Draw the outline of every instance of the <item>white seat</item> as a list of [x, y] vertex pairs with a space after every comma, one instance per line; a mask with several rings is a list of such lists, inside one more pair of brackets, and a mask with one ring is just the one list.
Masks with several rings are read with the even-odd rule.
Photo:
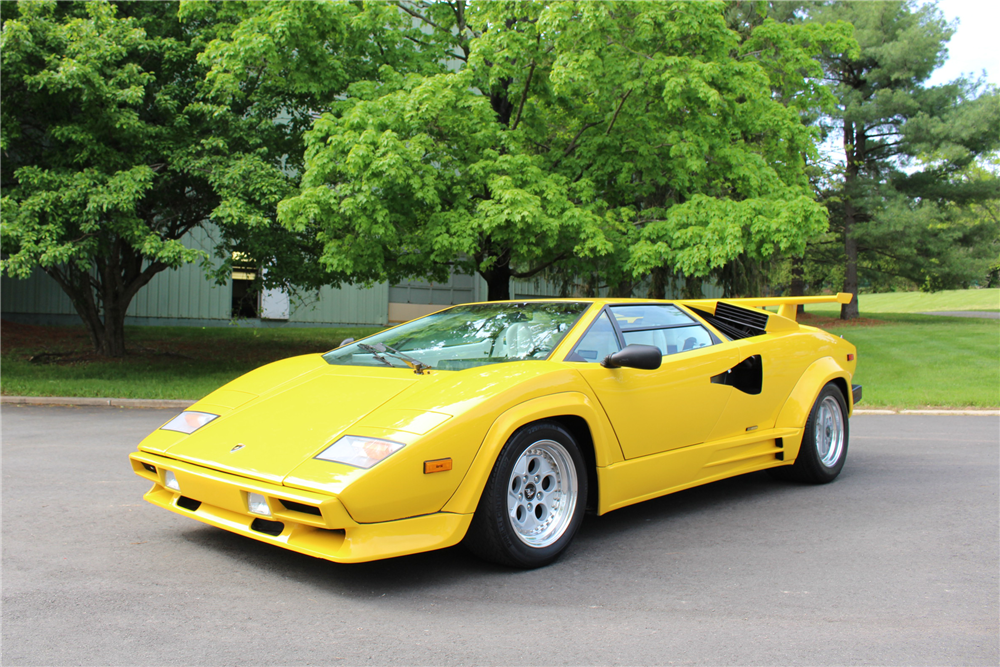
[[505, 333], [505, 338], [506, 354], [508, 358], [523, 358], [532, 352], [535, 346], [534, 339], [529, 326], [523, 323], [517, 322], [508, 327]]
[[663, 330], [653, 330], [649, 331], [630, 332], [625, 334], [627, 344], [640, 344], [654, 346], [658, 348], [663, 355], [668, 355], [667, 340]]

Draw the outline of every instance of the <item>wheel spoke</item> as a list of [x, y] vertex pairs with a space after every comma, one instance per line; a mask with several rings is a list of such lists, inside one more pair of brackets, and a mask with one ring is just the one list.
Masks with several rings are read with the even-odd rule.
[[564, 446], [554, 440], [542, 440], [534, 443], [524, 451], [514, 464], [508, 486], [507, 507], [510, 524], [518, 538], [529, 546], [540, 548], [551, 544], [560, 538], [571, 522], [576, 506], [576, 494], [577, 488], [575, 464]]
[[822, 464], [828, 467], [834, 466], [839, 460], [843, 452], [844, 438], [844, 414], [838, 401], [832, 396], [827, 395], [821, 402], [814, 427], [815, 444], [817, 453]]

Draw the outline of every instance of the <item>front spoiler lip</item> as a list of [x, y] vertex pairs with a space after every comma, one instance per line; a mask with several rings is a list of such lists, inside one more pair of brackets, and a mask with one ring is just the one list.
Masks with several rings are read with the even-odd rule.
[[[155, 483], [143, 499], [170, 511], [257, 540], [323, 559], [345, 563], [370, 561], [449, 547], [462, 541], [473, 515], [442, 512], [381, 523], [359, 524], [353, 520], [336, 497], [248, 479], [145, 452], [137, 452], [129, 455], [136, 474]], [[249, 513], [245, 502], [248, 491], [266, 496], [273, 516], [267, 517]], [[257, 519], [283, 523], [281, 533], [274, 535], [255, 530], [252, 526]], [[318, 507], [322, 516], [290, 510], [280, 504], [281, 499]], [[163, 476], [166, 470], [173, 471], [181, 487], [181, 493], [165, 487]], [[154, 466], [157, 473], [150, 472], [143, 464]]]

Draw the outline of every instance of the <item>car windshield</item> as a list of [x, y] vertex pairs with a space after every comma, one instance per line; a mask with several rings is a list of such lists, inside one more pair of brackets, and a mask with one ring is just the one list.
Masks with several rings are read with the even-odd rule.
[[385, 366], [422, 369], [457, 370], [513, 361], [546, 359], [590, 304], [583, 302], [506, 302], [462, 305], [418, 319], [326, 353], [323, 358], [332, 365]]

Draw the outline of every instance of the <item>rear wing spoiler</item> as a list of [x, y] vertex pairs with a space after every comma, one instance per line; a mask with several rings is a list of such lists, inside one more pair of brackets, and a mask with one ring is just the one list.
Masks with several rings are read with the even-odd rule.
[[706, 306], [715, 304], [721, 301], [737, 306], [759, 308], [776, 305], [779, 309], [777, 315], [796, 321], [797, 307], [801, 305], [821, 303], [835, 303], [846, 304], [851, 302], [854, 294], [848, 293], [839, 293], [835, 295], [782, 297], [764, 297], [720, 299], [682, 300], [683, 304], [697, 307], [701, 305]]

